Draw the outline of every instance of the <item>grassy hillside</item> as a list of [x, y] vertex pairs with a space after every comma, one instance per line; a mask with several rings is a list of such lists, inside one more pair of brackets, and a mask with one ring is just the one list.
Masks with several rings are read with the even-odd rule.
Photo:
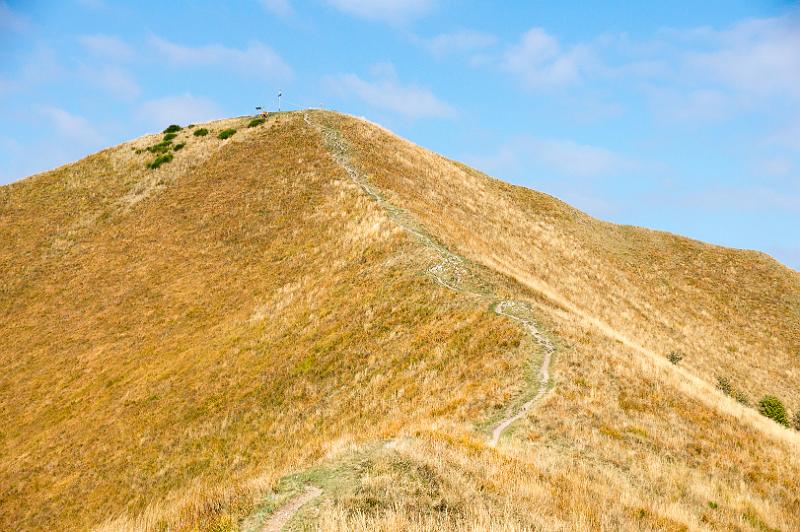
[[[800, 408], [800, 275], [761, 254], [725, 249], [657, 232], [599, 222], [544, 194], [505, 184], [408, 143], [372, 124], [331, 112], [283, 113], [251, 128], [249, 116], [180, 130], [167, 151], [174, 158], [151, 170], [162, 135], [147, 136], [0, 189], [0, 337], [0, 529], [258, 529], [265, 518], [309, 484], [324, 492], [300, 510], [292, 524], [327, 529], [663, 529], [800, 529], [800, 437], [757, 413], [754, 403], [765, 394], [779, 395], [792, 413]], [[493, 447], [487, 443], [487, 430], [534, 395], [543, 350], [519, 322], [496, 312], [499, 300], [514, 301], [557, 348], [547, 395]], [[716, 388], [719, 376], [727, 380], [746, 407]], [[677, 366], [666, 360], [672, 350], [684, 354]], [[231, 127], [236, 133], [223, 141], [218, 134]]]

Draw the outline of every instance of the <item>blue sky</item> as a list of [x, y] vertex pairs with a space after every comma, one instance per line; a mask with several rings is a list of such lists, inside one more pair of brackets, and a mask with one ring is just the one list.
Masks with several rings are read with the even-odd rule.
[[800, 8], [796, 2], [726, 0], [697, 2], [481, 2], [444, 0], [262, 0], [219, 2], [115, 2], [111, 0], [0, 1], [0, 184], [8, 183], [168, 125], [252, 113], [256, 104], [275, 108], [275, 94], [282, 89], [286, 109], [322, 106], [370, 118], [419, 144], [511, 182], [548, 192], [602, 219], [671, 231], [719, 244], [764, 251], [800, 270]]

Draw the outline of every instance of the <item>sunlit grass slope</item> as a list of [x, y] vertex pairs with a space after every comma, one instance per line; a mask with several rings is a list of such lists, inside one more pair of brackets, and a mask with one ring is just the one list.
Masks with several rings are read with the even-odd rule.
[[[699, 529], [800, 529], [800, 448], [797, 434], [759, 415], [752, 406], [765, 393], [779, 395], [794, 413], [800, 406], [800, 275], [761, 254], [721, 248], [662, 233], [600, 222], [547, 195], [503, 183], [415, 146], [368, 122], [320, 110], [274, 116], [256, 127], [247, 127], [251, 117], [208, 123], [206, 137], [184, 128], [173, 142], [186, 142], [169, 163], [148, 170], [159, 135], [147, 136], [0, 189], [0, 529], [240, 529], [310, 482], [325, 491], [292, 521], [298, 527], [346, 530], [451, 529]], [[406, 231], [358, 186], [332, 155], [320, 128], [338, 132], [354, 166], [396, 207], [451, 251], [465, 257], [498, 294], [529, 302], [541, 327], [557, 345], [551, 392], [492, 449], [483, 429], [528, 393], [538, 351], [518, 325], [493, 313], [484, 299], [440, 285], [426, 272], [442, 258]], [[721, 376], [751, 405], [744, 406], [715, 388]], [[673, 350], [684, 354], [677, 366], [665, 358]], [[217, 134], [230, 127], [238, 132], [224, 141]]]
[[[232, 487], [259, 474], [265, 482], [299, 464], [308, 464], [342, 436], [364, 442], [393, 434], [399, 427], [440, 418], [475, 419], [513, 388], [526, 360], [514, 352], [522, 334], [508, 323], [432, 284], [423, 272], [429, 258], [412, 244], [358, 191], [324, 153], [317, 139], [298, 116], [287, 116], [255, 129], [244, 129], [228, 141], [189, 138], [187, 149], [152, 174], [128, 145], [112, 148], [81, 162], [2, 188], [0, 263], [3, 269], [0, 391], [2, 446], [0, 465], [0, 528], [84, 528], [126, 511], [131, 516], [162, 499], [180, 500], [186, 493]], [[129, 198], [149, 188], [148, 196], [132, 204]], [[192, 168], [190, 156], [203, 160]]]

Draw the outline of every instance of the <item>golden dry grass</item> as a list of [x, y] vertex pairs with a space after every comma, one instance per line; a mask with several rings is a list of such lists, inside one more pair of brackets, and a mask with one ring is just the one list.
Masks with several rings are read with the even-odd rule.
[[[297, 113], [278, 115], [259, 128], [245, 129], [248, 117], [211, 124], [209, 137], [190, 137], [172, 162], [152, 172], [143, 168], [150, 155], [134, 152], [159, 140], [153, 135], [99, 153], [81, 161], [0, 189], [0, 313], [0, 361], [0, 528], [51, 529], [237, 529], [272, 490], [272, 506], [310, 481], [326, 489], [324, 496], [297, 515], [294, 526], [340, 530], [717, 529], [799, 529], [800, 521], [798, 437], [713, 389], [720, 374], [753, 400], [768, 392], [781, 396], [792, 411], [800, 407], [800, 275], [759, 254], [725, 249], [657, 232], [602, 223], [542, 194], [501, 183], [404, 141], [363, 121], [315, 110], [309, 116], [340, 131], [354, 163], [383, 194], [437, 240], [475, 263], [474, 273], [504, 297], [528, 300], [558, 348], [553, 370], [554, 389], [494, 450], [479, 428], [524, 394], [532, 345], [515, 323], [493, 314], [481, 300], [439, 286], [424, 272], [441, 257], [403, 230], [349, 179], [318, 132]], [[677, 368], [664, 358], [674, 348], [687, 355]], [[213, 133], [229, 126], [240, 131], [222, 142]]]

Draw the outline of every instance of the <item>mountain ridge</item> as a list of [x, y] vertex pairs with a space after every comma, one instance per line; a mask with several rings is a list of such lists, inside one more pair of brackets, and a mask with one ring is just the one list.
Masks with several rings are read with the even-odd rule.
[[[792, 527], [796, 522], [797, 436], [715, 389], [721, 376], [752, 402], [768, 392], [798, 410], [800, 276], [776, 261], [671, 235], [601, 222], [549, 196], [498, 181], [352, 117], [312, 110], [275, 115], [250, 129], [248, 116], [183, 129], [173, 160], [152, 171], [146, 166], [161, 135], [146, 136], [0, 190], [0, 263], [9, 274], [0, 291], [3, 314], [16, 317], [1, 330], [10, 343], [0, 353], [7, 369], [0, 395], [6, 431], [0, 478], [24, 479], [0, 497], [1, 522], [80, 529], [107, 520], [111, 528], [236, 527], [266, 493], [272, 502], [304, 488], [291, 479], [307, 477], [328, 489], [313, 505], [324, 528], [578, 528], [585, 526], [658, 529], [733, 525]], [[445, 266], [443, 276], [482, 294], [491, 284], [498, 297], [525, 301], [535, 319], [558, 346], [551, 371], [553, 388], [492, 450], [485, 433], [530, 398], [540, 352], [519, 328], [470, 295], [436, 283], [437, 251], [403, 230], [403, 223], [467, 263]], [[725, 503], [715, 511], [685, 479], [692, 479]], [[333, 130], [359, 183], [324, 136]], [[581, 511], [558, 504], [560, 493], [571, 493], [584, 507]], [[510, 494], [497, 475], [512, 477], [527, 495]], [[635, 469], [623, 457], [633, 452], [651, 468]], [[673, 473], [658, 473], [664, 452], [673, 459]], [[684, 491], [677, 503], [662, 495], [667, 485]], [[671, 350], [686, 355], [676, 366], [665, 358]], [[64, 474], [69, 470], [91, 471], [89, 480]], [[238, 131], [225, 141], [215, 135], [230, 126]], [[543, 510], [523, 518], [522, 509], [532, 503]], [[579, 486], [590, 476], [601, 479], [593, 489]], [[50, 482], [44, 471], [62, 472], [61, 482]], [[212, 130], [205, 138], [189, 133], [200, 126]], [[364, 183], [386, 201], [365, 195]], [[718, 440], [737, 441], [736, 453]], [[394, 447], [369, 447], [388, 438]], [[178, 437], [168, 427], [184, 427]]]

